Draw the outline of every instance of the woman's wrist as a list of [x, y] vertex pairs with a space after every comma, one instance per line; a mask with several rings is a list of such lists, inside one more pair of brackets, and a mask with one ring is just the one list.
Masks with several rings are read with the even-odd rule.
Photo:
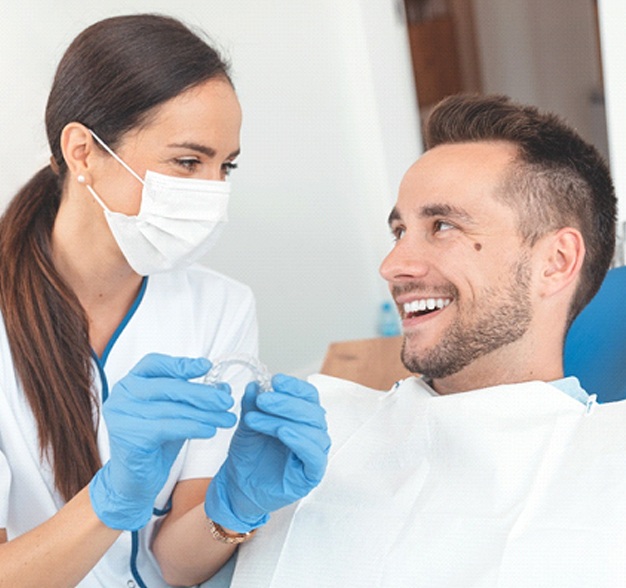
[[232, 545], [236, 545], [250, 540], [255, 534], [257, 529], [242, 533], [226, 529], [211, 519], [207, 517], [207, 523], [212, 536], [218, 542]]

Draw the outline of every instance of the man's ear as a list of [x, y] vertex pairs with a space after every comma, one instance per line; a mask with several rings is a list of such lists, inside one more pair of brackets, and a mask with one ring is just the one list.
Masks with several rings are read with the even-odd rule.
[[93, 167], [93, 156], [96, 149], [93, 138], [87, 127], [77, 122], [71, 122], [64, 127], [61, 134], [61, 147], [64, 159], [67, 165], [69, 172], [75, 177], [83, 176], [83, 183], [92, 184], [90, 172]]
[[573, 283], [577, 282], [585, 256], [585, 246], [583, 237], [578, 229], [571, 227], [565, 227], [542, 238], [543, 267], [540, 279], [540, 293], [544, 296], [550, 296], [560, 291]]

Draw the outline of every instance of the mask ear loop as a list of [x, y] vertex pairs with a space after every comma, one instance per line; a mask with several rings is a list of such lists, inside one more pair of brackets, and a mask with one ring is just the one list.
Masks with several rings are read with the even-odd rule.
[[144, 184], [144, 180], [127, 164], [91, 129], [88, 129], [93, 137], [102, 147], [108, 153], [130, 173], [143, 185]]
[[265, 365], [253, 356], [243, 354], [239, 355], [234, 355], [217, 358], [213, 363], [212, 367], [203, 379], [203, 383], [214, 386], [219, 382], [223, 380], [223, 374], [228, 368], [234, 365], [239, 365], [246, 368], [252, 373], [259, 385], [262, 392], [268, 392], [272, 391], [271, 380], [271, 374]]

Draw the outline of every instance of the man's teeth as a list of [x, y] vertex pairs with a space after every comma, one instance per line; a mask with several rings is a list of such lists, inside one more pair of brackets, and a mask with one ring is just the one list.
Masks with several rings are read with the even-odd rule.
[[407, 314], [426, 311], [429, 310], [441, 309], [447, 306], [451, 303], [451, 299], [433, 298], [425, 298], [406, 303], [403, 305], [404, 313]]

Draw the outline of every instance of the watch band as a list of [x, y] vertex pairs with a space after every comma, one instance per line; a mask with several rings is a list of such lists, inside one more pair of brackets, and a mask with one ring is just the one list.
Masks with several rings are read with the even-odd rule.
[[222, 543], [236, 545], [249, 540], [256, 533], [256, 529], [245, 533], [227, 533], [222, 526], [211, 519], [207, 518], [209, 529], [213, 538]]

